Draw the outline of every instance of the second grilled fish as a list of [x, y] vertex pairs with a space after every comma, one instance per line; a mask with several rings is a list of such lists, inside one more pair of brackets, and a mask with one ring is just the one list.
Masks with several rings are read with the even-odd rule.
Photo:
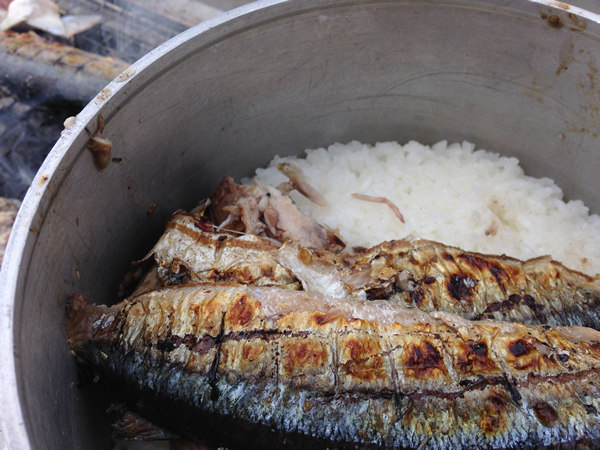
[[490, 319], [535, 324], [588, 326], [600, 330], [600, 280], [569, 269], [548, 257], [522, 261], [510, 257], [480, 254], [425, 240], [407, 240], [389, 241], [353, 254], [340, 254], [321, 249], [309, 249], [289, 242], [282, 245], [272, 239], [246, 234], [240, 236], [203, 229], [200, 215], [178, 212], [170, 219], [165, 232], [150, 253], [157, 264], [159, 277], [163, 286], [185, 282], [230, 281], [261, 286], [276, 286], [292, 289], [302, 289], [318, 295], [338, 298], [353, 297], [360, 299], [385, 299], [409, 307], [416, 307], [424, 311], [447, 311], [473, 320]]
[[312, 292], [343, 297], [348, 295], [371, 299], [386, 299], [407, 307], [416, 307], [424, 311], [447, 311], [472, 320], [491, 319], [522, 323], [570, 326], [587, 326], [600, 330], [600, 283], [598, 279], [567, 268], [547, 256], [524, 261], [508, 257], [480, 254], [426, 240], [399, 240], [387, 242], [345, 257], [320, 250], [311, 250], [288, 244], [280, 247], [278, 261], [303, 283], [304, 289]]

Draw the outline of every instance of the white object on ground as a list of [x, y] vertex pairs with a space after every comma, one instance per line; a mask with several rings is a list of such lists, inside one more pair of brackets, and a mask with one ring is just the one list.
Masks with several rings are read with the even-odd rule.
[[69, 38], [76, 34], [86, 30], [101, 22], [102, 17], [98, 15], [68, 15], [61, 17], [58, 5], [50, 0], [14, 0], [9, 4], [7, 12], [0, 25], [0, 31], [4, 31], [24, 23], [32, 27], [49, 33], [58, 36]]

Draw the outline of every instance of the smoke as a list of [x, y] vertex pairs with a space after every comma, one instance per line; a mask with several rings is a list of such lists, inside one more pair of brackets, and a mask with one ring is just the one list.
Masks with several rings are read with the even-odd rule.
[[39, 167], [58, 138], [63, 128], [63, 123], [66, 118], [79, 112], [83, 106], [81, 103], [47, 98], [35, 92], [29, 94], [26, 89], [16, 93], [14, 87], [0, 84], [0, 197], [6, 197], [22, 199]]
[[76, 47], [105, 56], [114, 56], [128, 62], [135, 61], [170, 38], [184, 31], [191, 26], [213, 17], [222, 12], [219, 8], [199, 2], [184, 0], [171, 0], [167, 3], [163, 0], [61, 0], [57, 2], [67, 14], [97, 14], [104, 18], [99, 26], [75, 36], [74, 41]]
[[[105, 73], [115, 70], [114, 77], [130, 63], [138, 59], [162, 43], [191, 26], [218, 15], [222, 9], [228, 9], [248, 1], [242, 0], [210, 0], [203, 2], [183, 0], [67, 0], [57, 0], [61, 15], [98, 15], [102, 17], [101, 23], [69, 39], [37, 33], [48, 39], [42, 43], [37, 35], [25, 33], [4, 34], [0, 42], [0, 65], [4, 74], [0, 81], [0, 196], [22, 198], [42, 162], [60, 135], [66, 118], [77, 114], [83, 107], [110, 79], [103, 78]], [[63, 59], [61, 51], [73, 53], [73, 48], [90, 52], [77, 58]], [[16, 46], [6, 41], [13, 38], [28, 40], [29, 48], [19, 41]], [[65, 50], [48, 45], [48, 41], [70, 46]], [[0, 0], [0, 8], [9, 4], [9, 0]], [[79, 66], [70, 66], [69, 61], [79, 60]], [[12, 52], [14, 48], [20, 48], [18, 54]]]

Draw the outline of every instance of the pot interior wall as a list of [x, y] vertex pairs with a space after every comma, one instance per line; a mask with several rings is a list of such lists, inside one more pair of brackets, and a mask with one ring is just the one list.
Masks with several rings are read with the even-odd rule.
[[[96, 111], [106, 119], [105, 136], [113, 142], [113, 157], [118, 158], [101, 172], [95, 168], [82, 130], [51, 177], [36, 220], [40, 227], [30, 231], [15, 300], [15, 339], [19, 391], [31, 444], [35, 448], [90, 448], [91, 443], [106, 448], [108, 429], [96, 424], [103, 406], [91, 407], [78, 388], [75, 368], [65, 341], [65, 302], [72, 292], [84, 293], [92, 302], [114, 302], [119, 281], [132, 260], [143, 257], [172, 210], [193, 207], [225, 174], [238, 178], [252, 174], [254, 168], [265, 165], [274, 154], [291, 154], [340, 141], [418, 140], [427, 143], [468, 140], [482, 148], [518, 157], [531, 175], [554, 177], [570, 197], [582, 198], [596, 211], [600, 211], [597, 149], [600, 120], [598, 109], [599, 25], [560, 9], [525, 1], [490, 1], [325, 2], [300, 0], [267, 7], [250, 6], [245, 13], [216, 27], [194, 30], [167, 52], [159, 50], [148, 57], [152, 62], [123, 83], [111, 83], [108, 102], [98, 100], [87, 108], [94, 113], [88, 126], [94, 130]], [[147, 213], [153, 201], [158, 205], [153, 215]]]

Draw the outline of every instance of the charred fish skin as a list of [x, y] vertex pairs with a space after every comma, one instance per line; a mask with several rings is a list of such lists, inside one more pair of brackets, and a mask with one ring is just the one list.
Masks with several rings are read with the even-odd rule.
[[[136, 392], [154, 415], [164, 405], [185, 410], [190, 416], [220, 418], [317, 439], [361, 446], [444, 448], [516, 448], [526, 445], [546, 445], [600, 437], [600, 334], [589, 330], [533, 327], [484, 321], [463, 327], [465, 321], [432, 318], [428, 323], [399, 323], [347, 317], [336, 312], [284, 311], [269, 310], [261, 301], [260, 291], [277, 289], [206, 285], [177, 286], [148, 293], [111, 308], [88, 305], [80, 298], [72, 300], [68, 331], [71, 348], [81, 360]], [[191, 419], [180, 432], [190, 436], [198, 424]]]
[[149, 254], [157, 263], [159, 278], [164, 286], [189, 282], [229, 281], [260, 286], [277, 286], [289, 289], [302, 289], [318, 294], [339, 297], [351, 295], [361, 298], [387, 299], [408, 307], [416, 307], [426, 312], [443, 311], [458, 314], [473, 320], [491, 319], [530, 324], [545, 324], [563, 326], [586, 326], [600, 330], [600, 282], [596, 279], [569, 269], [546, 257], [523, 261], [507, 257], [478, 254], [430, 241], [389, 241], [351, 256], [302, 247], [289, 242], [282, 245], [266, 238], [247, 234], [240, 236], [204, 230], [201, 216], [179, 211], [170, 219], [165, 232]]
[[300, 284], [291, 273], [277, 262], [275, 257], [278, 245], [268, 239], [248, 234], [237, 236], [205, 230], [206, 224], [204, 217], [178, 210], [169, 220], [165, 232], [146, 258], [153, 257], [158, 267], [158, 274], [164, 285], [180, 284], [182, 282], [229, 281], [260, 286], [279, 286], [292, 289], [298, 289]]
[[[358, 254], [354, 258], [353, 271], [371, 270], [371, 282], [363, 287], [368, 298], [388, 298], [403, 305], [417, 307], [425, 311], [447, 311], [474, 320], [490, 319], [531, 324], [542, 324], [566, 326], [585, 326], [600, 330], [600, 283], [597, 279], [569, 269], [548, 257], [544, 257], [523, 261], [504, 256], [487, 255], [465, 251], [439, 243], [425, 240], [409, 241], [388, 241]], [[398, 281], [398, 276], [402, 273], [408, 278], [403, 283]]]

